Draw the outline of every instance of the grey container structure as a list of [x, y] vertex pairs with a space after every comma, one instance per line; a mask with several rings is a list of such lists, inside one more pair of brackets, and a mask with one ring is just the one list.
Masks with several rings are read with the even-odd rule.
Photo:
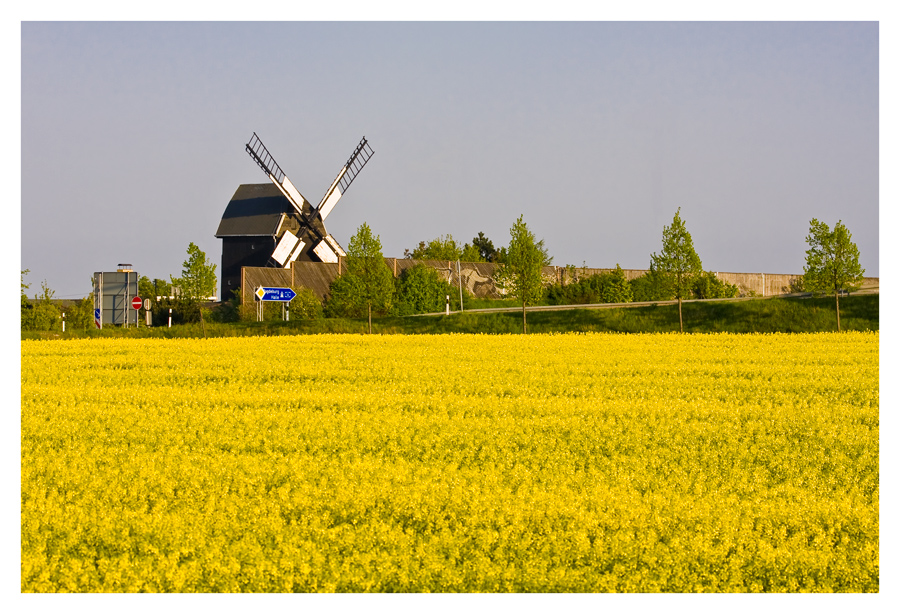
[[138, 325], [139, 311], [132, 308], [131, 303], [132, 299], [138, 295], [138, 273], [128, 268], [123, 267], [115, 272], [95, 272], [93, 278], [94, 301], [95, 317], [98, 309], [100, 314], [99, 327], [106, 324], [121, 325]]

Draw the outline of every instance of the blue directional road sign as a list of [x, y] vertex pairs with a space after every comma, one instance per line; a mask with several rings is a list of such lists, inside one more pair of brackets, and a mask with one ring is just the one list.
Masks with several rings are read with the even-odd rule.
[[297, 294], [290, 288], [278, 288], [258, 287], [255, 293], [259, 300], [264, 301], [280, 301], [284, 302], [291, 301]]

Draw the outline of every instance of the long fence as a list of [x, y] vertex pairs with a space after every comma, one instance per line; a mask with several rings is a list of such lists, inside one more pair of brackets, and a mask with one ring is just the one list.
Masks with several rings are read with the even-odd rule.
[[[308, 287], [322, 300], [329, 295], [331, 282], [346, 269], [345, 259], [340, 257], [337, 263], [294, 262], [289, 269], [273, 268], [243, 267], [241, 278], [242, 300], [246, 305], [254, 300], [253, 292], [259, 287]], [[498, 265], [490, 263], [470, 263], [466, 262], [385, 258], [385, 262], [396, 278], [404, 271], [420, 263], [433, 268], [455, 288], [461, 284], [472, 295], [479, 298], [503, 298], [503, 293], [494, 282], [494, 276]], [[791, 294], [802, 274], [714, 272], [720, 280], [738, 286], [741, 296], [777, 296]], [[556, 283], [565, 284], [593, 275], [616, 270], [608, 268], [566, 267], [549, 266], [542, 269], [542, 275], [545, 285]], [[879, 277], [865, 277], [863, 283], [862, 291], [878, 292]], [[645, 274], [646, 269], [623, 269], [626, 279], [632, 280]]]

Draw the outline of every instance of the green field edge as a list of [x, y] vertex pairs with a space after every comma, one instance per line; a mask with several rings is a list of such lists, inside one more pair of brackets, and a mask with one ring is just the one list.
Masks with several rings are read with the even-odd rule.
[[[719, 300], [685, 302], [682, 306], [685, 333], [808, 333], [837, 331], [834, 298], [773, 297], [764, 299], [723, 301]], [[153, 338], [197, 338], [325, 334], [366, 334], [369, 327], [365, 319], [324, 318], [314, 320], [187, 324], [168, 327], [107, 327], [101, 329], [58, 331], [22, 331], [21, 340], [47, 340], [118, 337]], [[564, 333], [597, 332], [633, 334], [679, 332], [678, 304], [653, 305], [586, 309], [582, 306], [573, 306], [568, 309], [527, 311], [527, 333]], [[406, 335], [427, 334], [522, 334], [522, 313], [517, 311], [469, 311], [450, 314], [373, 318], [373, 333]], [[879, 294], [846, 296], [840, 302], [841, 331], [879, 331]]]

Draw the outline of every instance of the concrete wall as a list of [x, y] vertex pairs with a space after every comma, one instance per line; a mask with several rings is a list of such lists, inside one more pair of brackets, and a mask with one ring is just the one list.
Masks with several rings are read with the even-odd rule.
[[[741, 296], [779, 296], [793, 293], [792, 285], [802, 278], [802, 273], [793, 274], [771, 273], [749, 273], [715, 272], [717, 278], [724, 282], [735, 285], [739, 288]], [[580, 268], [568, 269], [561, 267], [555, 267], [561, 269], [560, 278], [561, 283], [565, 283], [593, 275], [610, 272], [616, 269], [604, 268]], [[872, 277], [864, 277], [862, 291], [878, 292], [879, 278]], [[626, 279], [632, 280], [645, 274], [648, 270], [638, 269], [623, 269]]]
[[[244, 303], [253, 302], [253, 293], [257, 287], [309, 287], [321, 300], [328, 296], [331, 282], [346, 269], [345, 259], [340, 257], [338, 263], [294, 262], [290, 269], [247, 267], [242, 268], [242, 294]], [[440, 275], [456, 288], [461, 276], [463, 286], [472, 295], [479, 298], [503, 298], [503, 291], [496, 286], [493, 278], [497, 265], [489, 263], [460, 263], [458, 272], [456, 261], [423, 261], [407, 259], [385, 258], [385, 263], [395, 276], [401, 275], [404, 270], [418, 264], [424, 264], [437, 270]], [[778, 296], [792, 293], [791, 284], [800, 278], [802, 274], [746, 273], [715, 272], [718, 278], [739, 288], [742, 296]], [[542, 273], [545, 285], [556, 283], [567, 283], [589, 276], [614, 270], [609, 268], [587, 268], [577, 267], [573, 269], [552, 266], [543, 268]], [[866, 277], [863, 283], [863, 291], [878, 292], [878, 278]], [[623, 269], [626, 279], [632, 280], [646, 273], [644, 269]]]

